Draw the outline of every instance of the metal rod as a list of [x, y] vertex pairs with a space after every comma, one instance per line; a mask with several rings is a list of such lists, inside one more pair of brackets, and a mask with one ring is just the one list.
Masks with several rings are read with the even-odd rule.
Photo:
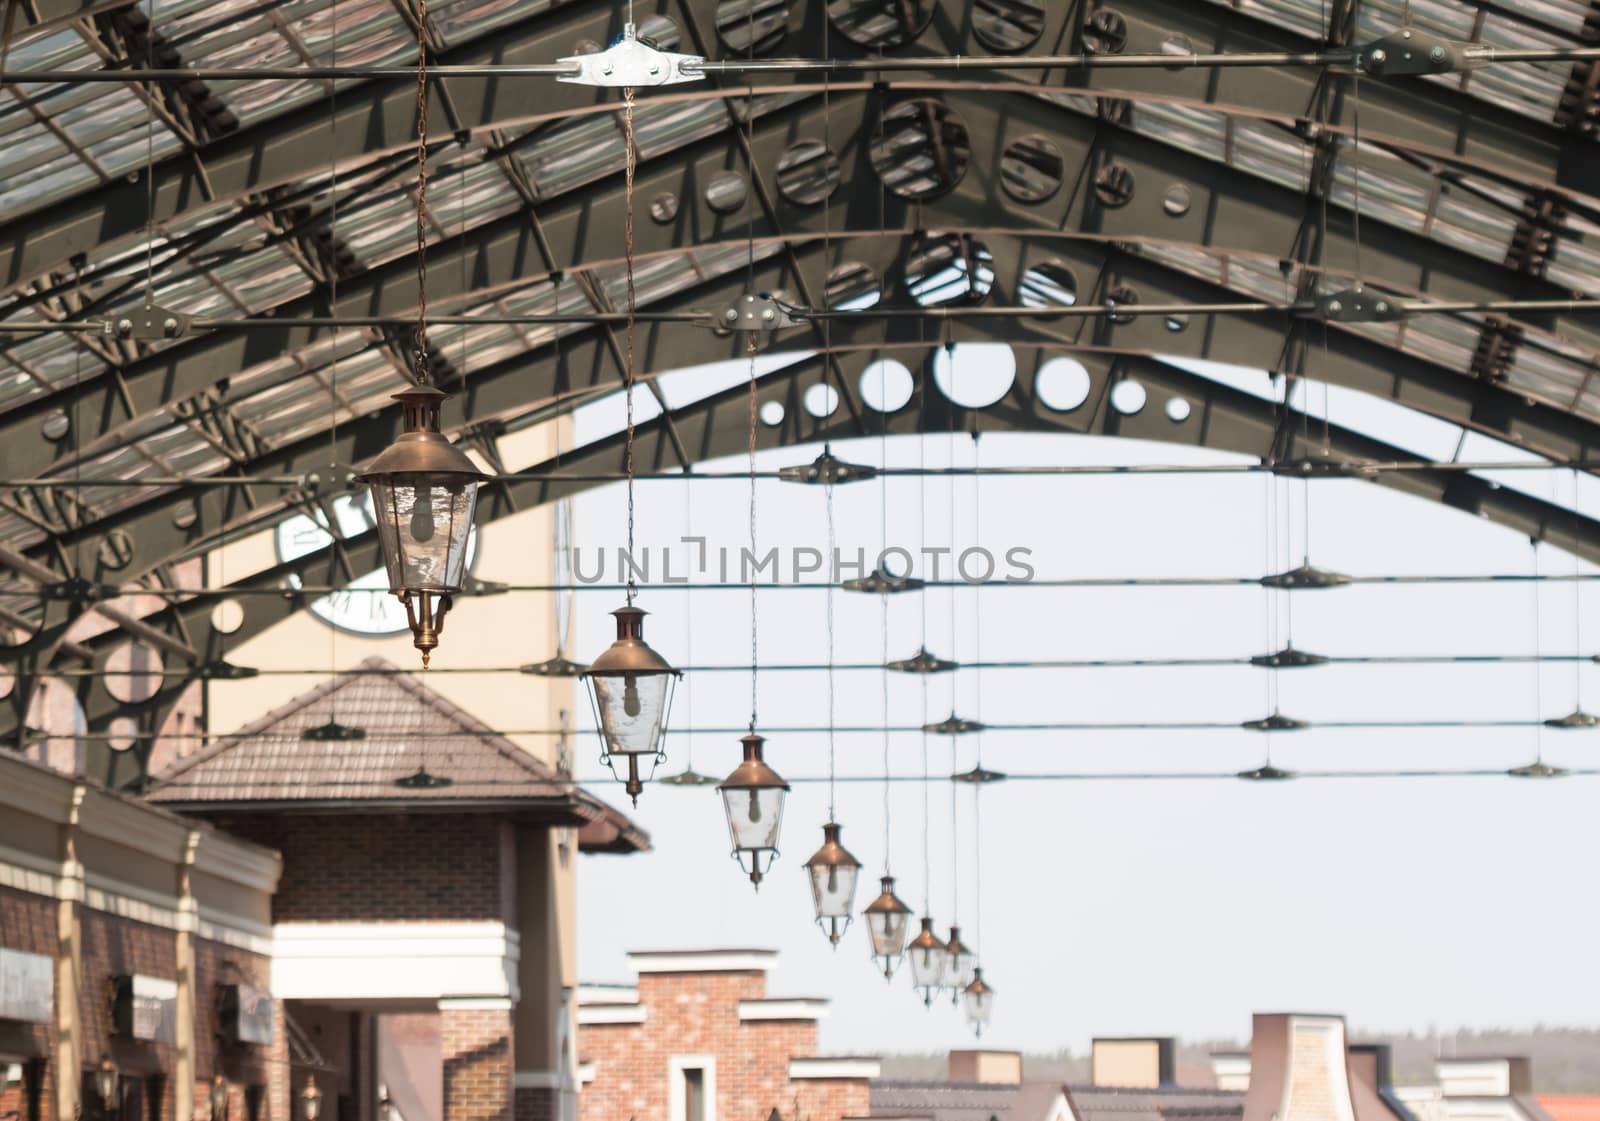
[[[1317, 315], [1318, 305], [1308, 302], [1241, 301], [1214, 303], [1119, 304], [1112, 302], [1044, 306], [942, 307], [910, 308], [901, 307], [837, 310], [781, 305], [790, 316], [803, 320], [839, 322], [901, 320], [1066, 319], [1184, 315], [1276, 314]], [[1544, 312], [1587, 313], [1600, 311], [1600, 299], [1457, 301], [1408, 300], [1396, 298], [1391, 301], [1396, 314], [1410, 317], [1433, 314]], [[405, 327], [415, 319], [396, 316], [210, 317], [189, 320], [187, 331], [283, 329], [287, 327], [318, 329]], [[522, 315], [461, 315], [430, 316], [430, 323], [463, 326], [533, 326], [552, 323], [599, 324], [625, 322], [625, 312], [554, 312]], [[53, 332], [118, 334], [116, 318], [72, 321], [39, 320], [0, 322], [0, 334], [32, 334]], [[677, 312], [638, 312], [634, 318], [640, 322], [714, 324], [715, 312], [709, 309]]]
[[[1226, 475], [1272, 473], [1303, 477], [1284, 463], [1223, 464], [1041, 465], [937, 468], [917, 467], [874, 469], [875, 477], [1077, 476], [1134, 475]], [[1385, 473], [1418, 472], [1600, 471], [1600, 460], [1551, 459], [1532, 461], [1449, 461], [1327, 462], [1324, 468], [1304, 473], [1311, 480]], [[306, 476], [288, 475], [174, 476], [159, 475], [130, 478], [59, 476], [0, 479], [0, 489], [55, 487], [146, 488], [311, 485]], [[625, 480], [622, 472], [512, 472], [491, 477], [494, 482], [573, 482], [596, 483]], [[749, 482], [750, 473], [682, 471], [635, 474], [635, 481], [710, 482]], [[757, 480], [783, 480], [780, 471], [756, 472]]]
[[[683, 60], [679, 66], [684, 75], [712, 76], [811, 73], [960, 72], [965, 71], [1166, 69], [1171, 70], [1288, 67], [1352, 67], [1358, 64], [1359, 48], [1301, 52], [1153, 53], [906, 57], [873, 56], [859, 59]], [[181, 68], [77, 70], [52, 69], [0, 71], [0, 84], [149, 83], [195, 81], [284, 81], [409, 78], [415, 73], [409, 67], [365, 66], [250, 68], [192, 66]], [[1519, 62], [1578, 62], [1600, 60], [1600, 47], [1507, 49], [1473, 45], [1466, 50], [1466, 62], [1473, 67]], [[543, 64], [449, 65], [430, 67], [430, 73], [440, 78], [579, 78], [582, 67], [558, 62]]]
[[[1083, 732], [1164, 732], [1231, 731], [1262, 735], [1235, 722], [1118, 722], [1100, 723], [1066, 722], [984, 724], [984, 733]], [[1340, 731], [1506, 729], [1543, 727], [1543, 720], [1507, 720], [1359, 721], [1321, 721], [1299, 731], [1275, 733], [1280, 735], [1298, 735], [1319, 729]], [[213, 742], [241, 737], [236, 733], [192, 733], [116, 732], [109, 731], [54, 735], [35, 733], [28, 736], [30, 741], [87, 739], [201, 741]], [[472, 740], [488, 733], [506, 737], [572, 737], [574, 728], [493, 729], [489, 732], [436, 732], [410, 731], [395, 734], [408, 742], [423, 740]], [[881, 724], [836, 726], [834, 730], [840, 734], [881, 736], [885, 733], [921, 736], [922, 725], [885, 726]], [[736, 736], [748, 733], [748, 724], [666, 729], [664, 734], [677, 737], [696, 736]], [[810, 736], [826, 734], [826, 725], [793, 725], [761, 729], [763, 733]], [[264, 733], [244, 737], [256, 742], [302, 742], [304, 735]]]
[[[1042, 659], [1002, 660], [956, 663], [942, 673], [969, 670], [1200, 668], [1230, 668], [1255, 666], [1249, 657], [1154, 659]], [[1576, 654], [1483, 654], [1479, 655], [1364, 655], [1331, 656], [1313, 666], [1257, 666], [1281, 672], [1325, 665], [1424, 665], [1586, 663], [1595, 662], [1595, 656]], [[250, 676], [317, 677], [409, 676], [412, 671], [400, 668], [362, 668], [331, 671], [321, 667], [253, 669]], [[882, 672], [887, 668], [910, 677], [916, 674], [869, 662], [825, 663], [761, 663], [760, 672], [840, 672], [859, 671]], [[158, 675], [150, 669], [102, 669], [64, 668], [50, 671], [52, 675], [67, 678], [147, 678]], [[472, 667], [429, 667], [429, 675], [520, 674], [526, 672], [521, 666], [480, 666]], [[748, 663], [678, 666], [682, 673], [750, 673]], [[229, 672], [211, 674], [201, 671], [196, 676], [216, 680], [230, 680]]]

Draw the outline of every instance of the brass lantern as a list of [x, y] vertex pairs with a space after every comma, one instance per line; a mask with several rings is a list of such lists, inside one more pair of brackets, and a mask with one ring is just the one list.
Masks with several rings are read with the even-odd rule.
[[789, 786], [762, 758], [763, 738], [752, 731], [741, 739], [744, 750], [743, 760], [718, 787], [722, 795], [735, 858], [758, 890], [764, 874], [762, 862], [764, 855], [767, 869], [776, 857], [783, 808]]
[[425, 384], [395, 394], [403, 410], [403, 432], [358, 478], [369, 486], [390, 588], [405, 607], [414, 642], [426, 669], [454, 597], [463, 585], [468, 542], [479, 486], [487, 478], [461, 450], [452, 445], [440, 431], [440, 408], [447, 395]]
[[959, 925], [952, 924], [946, 950], [942, 986], [951, 990], [951, 1004], [957, 1004], [973, 976], [973, 972], [976, 967], [976, 955], [961, 941]]
[[965, 988], [963, 993], [967, 1017], [976, 1035], [980, 1036], [992, 1016], [994, 997], [994, 991], [983, 980], [981, 967], [974, 967], [972, 980]]
[[318, 1121], [323, 1095], [316, 1083], [314, 1076], [308, 1076], [307, 1081], [300, 1095], [302, 1115], [304, 1121]]
[[94, 1087], [103, 1108], [108, 1111], [114, 1110], [117, 1104], [114, 1100], [118, 1085], [119, 1073], [108, 1055], [104, 1054], [94, 1071]]
[[816, 920], [835, 947], [850, 923], [855, 889], [861, 865], [859, 861], [841, 845], [839, 838], [841, 827], [838, 823], [829, 822], [824, 825], [824, 843], [805, 864], [811, 885]]
[[880, 878], [881, 893], [865, 910], [873, 960], [882, 968], [886, 980], [890, 980], [904, 952], [910, 908], [894, 894], [895, 881], [891, 875]]
[[220, 1073], [214, 1076], [210, 1088], [210, 1104], [212, 1121], [225, 1121], [229, 1111], [229, 1092], [227, 1082]]
[[911, 965], [913, 986], [923, 998], [925, 1005], [931, 1007], [934, 997], [943, 985], [946, 966], [947, 944], [936, 936], [933, 930], [933, 918], [924, 916], [921, 920], [921, 929], [908, 945], [907, 950]]
[[602, 760], [615, 770], [614, 757], [627, 757], [626, 790], [636, 805], [643, 783], [638, 762], [642, 756], [654, 756], [657, 763], [664, 757], [661, 747], [677, 677], [682, 675], [642, 639], [642, 618], [648, 613], [629, 604], [613, 612], [617, 622], [617, 639], [581, 673], [589, 692], [602, 742]]

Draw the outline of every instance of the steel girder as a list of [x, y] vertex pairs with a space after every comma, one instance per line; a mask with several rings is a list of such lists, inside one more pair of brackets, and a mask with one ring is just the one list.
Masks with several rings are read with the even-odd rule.
[[[841, 360], [850, 385], [870, 360], [894, 355], [915, 371], [916, 391], [911, 403], [892, 415], [872, 414], [867, 429], [895, 434], [1008, 431], [1099, 434], [1223, 449], [1254, 456], [1305, 455], [1352, 464], [1405, 457], [1397, 449], [1334, 426], [1324, 439], [1320, 422], [1307, 425], [1299, 414], [1144, 356], [1091, 352], [1081, 355], [1092, 382], [1087, 404], [1069, 413], [1052, 412], [1038, 401], [1026, 379], [1019, 379], [1002, 401], [983, 410], [954, 407], [931, 384], [926, 341], [849, 352]], [[142, 705], [121, 704], [104, 689], [104, 678], [78, 678], [78, 694], [93, 733], [104, 733], [112, 718], [160, 712], [226, 648], [232, 648], [305, 607], [308, 594], [243, 595], [251, 590], [282, 589], [291, 576], [309, 584], [380, 564], [376, 541], [369, 532], [253, 575], [151, 617], [150, 622], [183, 635], [202, 656], [199, 665], [171, 672], [158, 693]], [[635, 440], [635, 461], [640, 472], [668, 471], [679, 464], [672, 427], [696, 461], [736, 455], [746, 448], [749, 418], [748, 388], [739, 385], [640, 425]], [[801, 406], [805, 389], [823, 378], [820, 358], [761, 378], [758, 396], [785, 404], [785, 420], [776, 427], [758, 426], [758, 446], [763, 449], [859, 436], [863, 426], [838, 411], [827, 421], [809, 416]], [[1572, 516], [1572, 512], [1470, 480], [1486, 512], [1590, 556], [1600, 554], [1600, 523]], [[596, 484], [576, 479], [531, 477], [496, 484], [481, 505], [483, 522], [583, 491]], [[624, 441], [619, 433], [535, 467], [531, 474], [615, 472], [623, 465]], [[1375, 480], [1423, 497], [1442, 498], [1461, 481], [1449, 472], [1411, 472], [1377, 476]], [[117, 783], [139, 778], [134, 760], [120, 761], [98, 741], [91, 744], [91, 772]], [[1132, 377], [1145, 387], [1151, 404], [1134, 415], [1122, 415], [1108, 404], [1111, 384]], [[239, 595], [245, 612], [243, 627], [226, 637], [211, 630], [210, 615], [217, 601]], [[113, 632], [90, 641], [99, 669], [125, 636]], [[1180, 396], [1192, 405], [1189, 418], [1175, 424], [1157, 403]], [[1306, 444], [1303, 431], [1317, 437]]]
[[[1287, 259], [1305, 228], [1306, 207], [1299, 195], [1176, 153], [1173, 149], [1023, 95], [988, 99], [947, 95], [964, 112], [980, 116], [968, 126], [998, 151], [1007, 138], [1048, 127], [1067, 149], [1069, 166], [1115, 157], [1151, 186], [1120, 208], [1104, 207], [1085, 186], [1030, 207], [1007, 198], [987, 172], [975, 166], [950, 195], [916, 206], [869, 190], [843, 199], [828, 218], [818, 209], [779, 202], [775, 223], [757, 216], [753, 236], [812, 239], [830, 232], [841, 238], [880, 222], [886, 230], [965, 229], [994, 241], [1017, 236], [1038, 244], [1029, 259], [1055, 252], [1069, 238], [1132, 248], [1153, 240], [1270, 260]], [[498, 291], [565, 268], [615, 264], [623, 254], [618, 224], [596, 217], [621, 208], [620, 184], [611, 179], [581, 194], [556, 200], [540, 211], [541, 242], [520, 214], [492, 222], [433, 249], [435, 306]], [[315, 296], [284, 305], [284, 326], [264, 331], [216, 331], [181, 341], [81, 390], [80, 412], [99, 419], [103, 431], [147, 411], [199, 392], [250, 366], [306, 344], [323, 332], [296, 325], [290, 316], [317, 312]], [[1569, 455], [1590, 444], [1588, 421], [1541, 415], [1498, 389], [1335, 330], [1323, 377], [1355, 379], [1363, 388], [1399, 383], [1405, 391], [1388, 394], [1457, 420], [1497, 427], [1549, 454]], [[645, 164], [638, 179], [641, 197], [667, 191], [689, 200], [672, 224], [638, 223], [636, 248], [642, 257], [722, 240], [732, 245], [746, 229], [746, 217], [717, 215], [700, 200], [701, 189], [711, 173], [743, 162], [728, 136], [717, 136]], [[1409, 235], [1389, 235], [1362, 248], [1376, 275], [1395, 274], [1399, 288], [1451, 298], [1490, 297], [1512, 282], [1504, 269]], [[338, 313], [412, 315], [416, 301], [412, 262], [401, 257], [343, 286]], [[42, 439], [35, 425], [47, 401], [13, 410], [0, 424], [0, 470], [19, 477], [42, 472], [59, 449]], [[758, 124], [753, 141], [758, 174], [767, 179], [790, 141], [822, 134], [822, 110], [815, 104], [784, 109]], [[872, 95], [854, 94], [833, 101], [833, 127], [845, 133], [840, 155], [857, 182], [873, 182], [862, 148], [875, 114]], [[1291, 331], [1278, 328], [1276, 348], [1242, 346], [1245, 337], [1230, 331], [1213, 338], [1205, 357], [1282, 369]], [[1160, 350], [1175, 346], [1142, 320], [1124, 327], [1096, 324], [1093, 330]], [[1159, 187], [1182, 183], [1196, 200], [1188, 214], [1174, 219], [1162, 210]], [[1355, 259], [1351, 239], [1332, 231], [1323, 257]], [[1503, 414], [1528, 428], [1474, 418], [1474, 410], [1491, 417]], [[1343, 351], [1354, 352], [1347, 372], [1332, 368]], [[1385, 370], [1376, 376], [1370, 363], [1381, 354]], [[1477, 404], [1484, 397], [1499, 403], [1485, 413]], [[1408, 389], [1415, 380], [1431, 383], [1426, 392]], [[807, 281], [820, 291], [820, 272]], [[460, 283], [464, 258], [470, 276]]]
[[[1410, 79], [1367, 79], [1360, 94], [1364, 133], [1374, 142], [1456, 158], [1515, 180], [1548, 183], [1600, 204], [1600, 179], [1585, 143], [1548, 124], [1529, 120], [1441, 86]], [[1285, 116], [1324, 117], [1335, 130], [1349, 131], [1355, 100], [1333, 92], [1342, 82], [1313, 69], [1184, 71], [1101, 71], [1072, 76], [1072, 84], [1110, 97], [1153, 94]], [[62, 200], [36, 221], [0, 223], [0, 291], [63, 266], [73, 255], [140, 235], [145, 223], [145, 185], [117, 183]], [[329, 116], [324, 106], [312, 105], [241, 131], [202, 149], [210, 197], [225, 200], [321, 174], [328, 165]], [[1179, 0], [1138, 0], [1116, 6], [1129, 23], [1129, 49], [1156, 50], [1168, 33], [1185, 34], [1200, 50], [1301, 49], [1308, 41], [1245, 14]], [[582, 39], [604, 42], [619, 30], [615, 8], [592, 0], [579, 1], [496, 31], [493, 44], [472, 43], [440, 55], [439, 64], [549, 62]], [[548, 79], [462, 80], [449, 84], [459, 128], [473, 131], [552, 119], [597, 102], [593, 91]], [[341, 137], [360, 137], [367, 156], [410, 145], [414, 89], [407, 81], [371, 82], [341, 95], [337, 118]], [[209, 197], [191, 160], [174, 156], [156, 166], [156, 221], [173, 218]], [[970, 12], [965, 0], [942, 0], [930, 29], [906, 53], [971, 53]], [[824, 37], [822, 10], [806, 4], [798, 27], [784, 40], [783, 54], [856, 54], [856, 48], [836, 32]], [[1074, 42], [1077, 5], [1046, 5], [1046, 25], [1037, 49], [1066, 47]], [[714, 27], [717, 0], [674, 0], [672, 11], [680, 23]], [[990, 72], [994, 81], [1058, 88], [1061, 75]], [[101, 6], [87, 0], [46, 0], [46, 6], [74, 14]], [[916, 73], [890, 79], [890, 87], [922, 84]], [[436, 87], [436, 117], [447, 119]], [[523, 91], [538, 82], [536, 99]]]

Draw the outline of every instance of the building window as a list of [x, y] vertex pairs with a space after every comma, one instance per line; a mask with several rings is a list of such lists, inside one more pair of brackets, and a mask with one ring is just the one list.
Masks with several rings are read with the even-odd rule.
[[684, 1091], [684, 1111], [685, 1121], [707, 1121], [705, 1109], [705, 1087], [704, 1070], [700, 1068], [685, 1068], [682, 1072]]
[[716, 1121], [716, 1094], [715, 1057], [710, 1055], [676, 1055], [669, 1058], [668, 1074], [669, 1084], [668, 1090], [669, 1114], [667, 1121]]

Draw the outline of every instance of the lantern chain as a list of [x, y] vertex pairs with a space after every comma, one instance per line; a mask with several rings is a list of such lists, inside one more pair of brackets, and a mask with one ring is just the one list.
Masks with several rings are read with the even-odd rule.
[[427, 353], [426, 238], [427, 145], [428, 127], [426, 34], [427, 18], [427, 0], [418, 0], [417, 33], [417, 156], [418, 186], [416, 212], [417, 270], [418, 290], [418, 317], [414, 338], [418, 384], [429, 385], [431, 380]]
[[624, 235], [626, 303], [624, 387], [626, 417], [625, 454], [628, 573], [626, 595], [627, 606], [633, 606], [636, 593], [634, 578], [635, 510], [634, 488], [635, 448], [634, 387], [636, 299], [634, 269], [634, 198], [636, 163], [634, 124], [634, 88], [624, 87], [625, 186]]

